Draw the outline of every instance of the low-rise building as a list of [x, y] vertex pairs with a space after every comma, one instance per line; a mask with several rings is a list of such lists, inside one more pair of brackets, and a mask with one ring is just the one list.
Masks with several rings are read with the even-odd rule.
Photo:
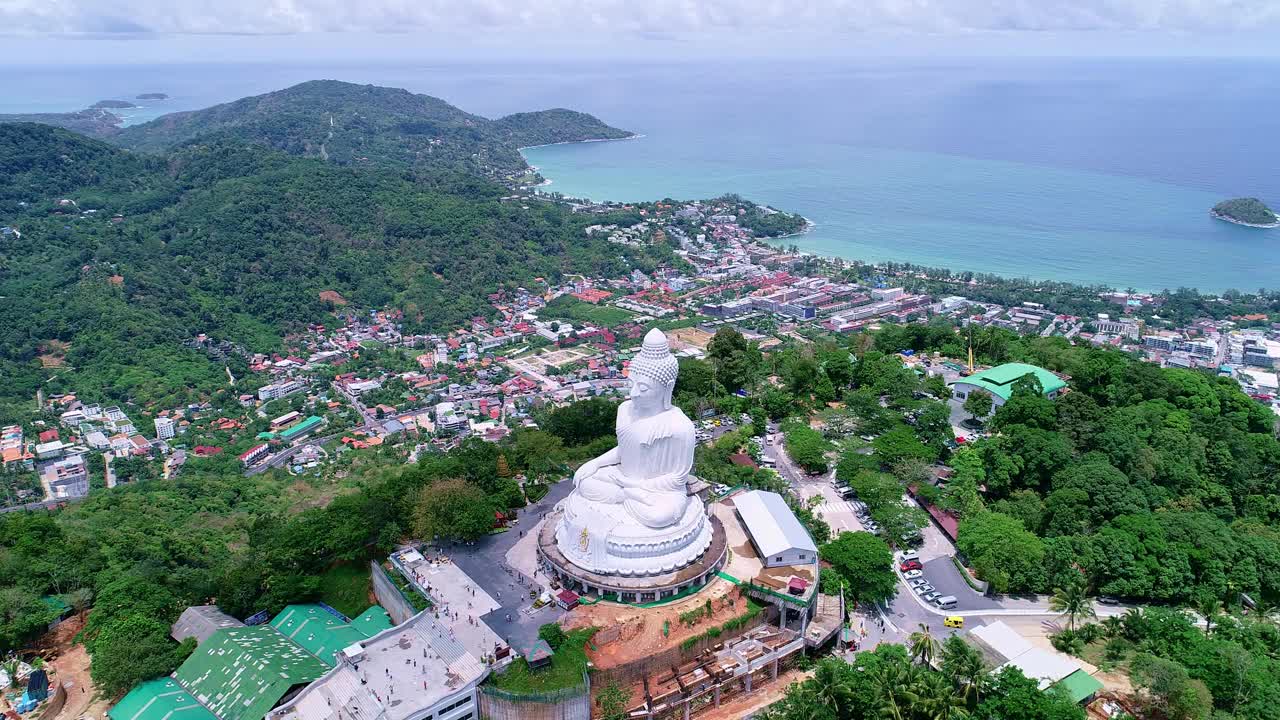
[[245, 468], [249, 467], [256, 463], [268, 455], [270, 451], [270, 446], [264, 443], [253, 447], [241, 454], [239, 458]]
[[290, 425], [301, 419], [301, 414], [295, 410], [270, 420], [270, 427], [273, 431], [277, 431]]
[[746, 530], [765, 567], [772, 567], [813, 564], [818, 561], [817, 549], [814, 542], [780, 494], [773, 492], [754, 490], [734, 496], [733, 503], [737, 514]]
[[84, 497], [89, 493], [89, 486], [88, 468], [83, 455], [71, 455], [64, 458], [45, 465], [42, 471], [42, 479], [47, 486], [50, 498], [63, 499]]
[[310, 435], [322, 426], [325, 422], [323, 418], [313, 415], [298, 423], [286, 429], [279, 434], [280, 438], [285, 442], [290, 443], [294, 443]]
[[270, 384], [259, 388], [258, 393], [259, 400], [264, 402], [274, 400], [300, 391], [306, 388], [304, 384], [296, 380], [288, 380], [283, 382]]
[[1012, 396], [1013, 389], [1019, 379], [1031, 375], [1039, 382], [1044, 396], [1050, 399], [1056, 399], [1067, 387], [1067, 383], [1061, 378], [1049, 371], [1036, 366], [1022, 363], [1006, 363], [959, 379], [951, 384], [953, 395], [956, 399], [963, 400], [973, 391], [980, 389], [992, 394], [994, 408], [1001, 406]]

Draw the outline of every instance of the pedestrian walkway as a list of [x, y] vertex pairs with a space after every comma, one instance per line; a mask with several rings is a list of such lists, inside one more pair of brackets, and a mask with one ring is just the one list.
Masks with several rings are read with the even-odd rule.
[[481, 618], [500, 608], [501, 604], [491, 596], [454, 563], [447, 560], [433, 563], [425, 560], [409, 568], [414, 582], [430, 596], [435, 604], [435, 612], [440, 621], [471, 654], [478, 658], [492, 657], [496, 650], [508, 644]]
[[825, 502], [815, 507], [813, 511], [822, 513], [825, 515], [829, 513], [842, 512], [854, 513], [854, 507], [850, 501], [840, 501], [838, 502]]

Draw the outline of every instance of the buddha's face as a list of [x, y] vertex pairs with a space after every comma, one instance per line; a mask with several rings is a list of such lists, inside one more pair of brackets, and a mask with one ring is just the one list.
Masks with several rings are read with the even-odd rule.
[[670, 389], [648, 377], [639, 374], [633, 378], [630, 394], [630, 398], [634, 407], [642, 414], [655, 414], [666, 409], [670, 396]]

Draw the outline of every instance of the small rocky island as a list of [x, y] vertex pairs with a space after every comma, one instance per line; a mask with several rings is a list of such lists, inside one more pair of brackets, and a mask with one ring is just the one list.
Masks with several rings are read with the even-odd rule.
[[1280, 216], [1259, 199], [1255, 198], [1235, 198], [1218, 203], [1210, 211], [1211, 215], [1217, 219], [1251, 227], [1268, 228], [1280, 227]]
[[106, 100], [101, 100], [90, 106], [90, 109], [128, 109], [138, 107], [133, 103], [128, 101], [108, 99]]
[[164, 100], [170, 97], [165, 93], [143, 93], [138, 95], [137, 95], [135, 99], [142, 100]]

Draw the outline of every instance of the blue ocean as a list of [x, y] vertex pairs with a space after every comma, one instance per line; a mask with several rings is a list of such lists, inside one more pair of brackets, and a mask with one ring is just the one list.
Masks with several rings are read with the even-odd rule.
[[709, 197], [730, 191], [812, 219], [815, 229], [790, 241], [808, 251], [866, 261], [891, 260], [980, 272], [1155, 290], [1185, 286], [1210, 291], [1280, 286], [1280, 230], [1251, 229], [1212, 220], [1207, 209], [1227, 197], [1254, 196], [1280, 208], [1280, 64], [1274, 61], [1191, 59], [1105, 60], [1099, 59], [908, 59], [682, 64], [643, 63], [308, 66], [189, 65], [30, 69], [0, 68], [0, 112], [67, 111], [101, 100], [162, 91], [173, 97], [126, 113], [131, 123], [322, 77], [403, 87], [443, 98], [469, 111], [488, 116], [551, 107], [580, 109], [644, 136], [637, 140], [530, 148], [525, 155], [553, 183], [546, 189], [601, 200]]

